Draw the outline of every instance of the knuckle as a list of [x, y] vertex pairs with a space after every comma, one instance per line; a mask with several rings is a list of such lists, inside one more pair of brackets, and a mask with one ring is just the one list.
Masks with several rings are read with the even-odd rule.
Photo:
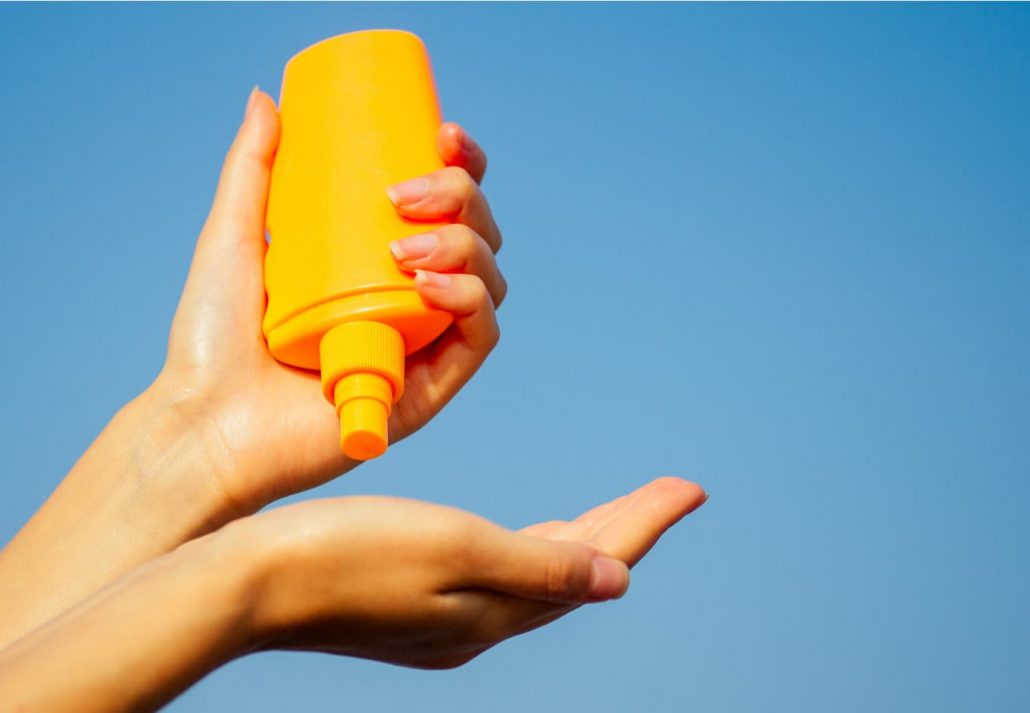
[[545, 574], [545, 592], [549, 599], [566, 599], [573, 589], [574, 568], [570, 560], [563, 553], [557, 552], [548, 557]]
[[227, 154], [227, 159], [226, 164], [230, 167], [240, 167], [245, 170], [250, 169], [270, 169], [272, 162], [272, 157], [248, 144], [236, 140], [231, 146]]
[[495, 237], [495, 241], [494, 252], [499, 252], [502, 247], [504, 242], [502, 233], [494, 221], [493, 226], [493, 232]]
[[482, 277], [476, 274], [469, 274], [469, 288], [476, 303], [482, 306], [492, 306], [492, 300], [488, 289]]
[[508, 283], [503, 274], [498, 271], [495, 303], [495, 307], [499, 307], [506, 297], [508, 293]]
[[463, 203], [467, 203], [478, 191], [478, 186], [473, 178], [465, 168], [458, 166], [451, 166], [443, 169], [448, 183], [457, 196], [462, 199]]
[[449, 243], [449, 247], [454, 257], [455, 261], [463, 267], [468, 268], [477, 252], [477, 243], [482, 240], [477, 233], [469, 226], [459, 223], [455, 223], [448, 226], [442, 231], [445, 235], [445, 241]]
[[479, 245], [483, 242], [482, 239], [476, 231], [467, 225], [460, 224], [459, 232], [461, 245], [461, 249], [466, 261], [470, 260], [476, 253]]
[[491, 330], [488, 341], [488, 347], [491, 351], [499, 344], [501, 334], [499, 325], [495, 317], [493, 321]]
[[459, 289], [466, 314], [486, 313], [492, 309], [492, 302], [487, 288], [483, 280], [477, 273], [462, 273], [454, 276], [459, 285]]
[[482, 336], [482, 343], [486, 353], [488, 353], [496, 347], [500, 340], [501, 335], [500, 328], [496, 315], [493, 311], [489, 296], [485, 298], [491, 306], [489, 319]]

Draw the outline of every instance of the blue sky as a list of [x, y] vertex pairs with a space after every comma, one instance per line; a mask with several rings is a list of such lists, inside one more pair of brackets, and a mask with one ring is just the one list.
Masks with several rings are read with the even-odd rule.
[[506, 238], [500, 261], [512, 288], [501, 314], [503, 342], [479, 376], [434, 423], [381, 459], [313, 494], [394, 493], [462, 506], [510, 526], [569, 516], [662, 474], [689, 476], [711, 492], [709, 504], [674, 530], [636, 571], [630, 595], [511, 642], [454, 672], [420, 672], [311, 654], [262, 654], [219, 670], [170, 707], [174, 711], [367, 710], [1017, 711], [1030, 707], [1030, 368], [1030, 7], [996, 5], [318, 5], [0, 6], [3, 259], [0, 263], [0, 312], [5, 315], [2, 442], [8, 470], [0, 503], [0, 538], [12, 536], [119, 406], [147, 385], [161, 365], [167, 330], [222, 159], [253, 83], [277, 93], [283, 62], [312, 41], [359, 28], [400, 27], [422, 35], [433, 59], [445, 116], [464, 123], [491, 155], [486, 189]]

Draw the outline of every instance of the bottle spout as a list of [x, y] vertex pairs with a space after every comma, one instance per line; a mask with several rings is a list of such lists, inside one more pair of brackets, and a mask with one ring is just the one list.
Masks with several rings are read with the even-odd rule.
[[380, 456], [386, 451], [388, 444], [388, 421], [390, 409], [377, 399], [369, 398], [355, 398], [342, 405], [339, 414], [341, 430], [341, 451], [350, 458], [357, 460], [367, 460]]
[[341, 430], [341, 450], [350, 458], [357, 460], [368, 460], [383, 454], [388, 447], [388, 419], [391, 412], [392, 390], [389, 381], [375, 374], [359, 373], [349, 375], [338, 381], [334, 391], [334, 399], [339, 417]]

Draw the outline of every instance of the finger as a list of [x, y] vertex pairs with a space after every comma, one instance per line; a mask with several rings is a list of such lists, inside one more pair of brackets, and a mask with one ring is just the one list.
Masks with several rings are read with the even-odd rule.
[[464, 168], [477, 183], [481, 183], [487, 167], [487, 158], [485, 153], [460, 125], [454, 122], [447, 122], [440, 126], [437, 135], [437, 148], [440, 156], [446, 165]]
[[244, 119], [225, 159], [212, 208], [199, 237], [185, 286], [172, 327], [169, 350], [192, 360], [205, 360], [211, 355], [193, 348], [210, 342], [192, 337], [203, 334], [217, 335], [223, 344], [227, 343], [227, 335], [244, 334], [246, 343], [237, 343], [241, 354], [252, 353], [248, 346], [258, 329], [264, 308], [263, 258], [266, 244], [264, 238], [264, 218], [271, 167], [279, 137], [279, 117], [271, 98], [255, 88], [249, 97]]
[[437, 343], [431, 347], [426, 359], [437, 393], [454, 394], [481, 365], [501, 337], [491, 297], [482, 280], [474, 275], [440, 273], [418, 270], [415, 279], [416, 290], [428, 305], [451, 313], [454, 317], [454, 323]]
[[198, 246], [198, 250], [244, 247], [264, 250], [264, 220], [272, 166], [279, 135], [279, 117], [271, 97], [255, 88], [250, 97], [243, 122], [224, 162], [212, 207]]
[[608, 514], [624, 506], [629, 495], [624, 495], [614, 500], [598, 506], [571, 521], [555, 520], [531, 525], [519, 530], [520, 533], [555, 540], [588, 542], [597, 527], [598, 523], [604, 522]]
[[562, 527], [549, 530], [545, 536], [551, 539], [556, 539], [578, 541], [588, 541], [595, 532], [602, 525], [615, 513], [625, 507], [631, 495], [624, 495], [612, 501], [602, 504], [579, 516], [570, 522], [566, 522]]
[[[667, 477], [658, 479], [628, 494], [594, 508], [562, 526], [549, 529], [542, 536], [549, 539], [570, 540], [596, 544], [601, 533], [614, 523], [618, 527], [605, 537], [608, 541], [619, 536], [619, 528], [627, 528], [622, 533], [637, 537], [640, 533], [639, 526], [647, 524], [647, 516], [665, 508], [674, 511], [681, 506], [685, 511], [681, 517], [703, 504], [707, 496], [697, 485], [678, 478]], [[661, 535], [663, 531], [656, 533], [656, 538]]]
[[390, 186], [387, 190], [388, 195], [400, 214], [412, 220], [456, 222], [466, 225], [483, 237], [495, 253], [500, 249], [502, 240], [500, 232], [494, 220], [486, 198], [469, 173], [461, 167], [452, 166]]
[[562, 539], [573, 539], [579, 541], [590, 541], [611, 522], [616, 520], [627, 510], [631, 508], [651, 484], [648, 484], [610, 502], [597, 507], [575, 518], [570, 524], [569, 530], [562, 534], [571, 536]]
[[[537, 537], [543, 537], [547, 538], [551, 533], [558, 532], [567, 527], [569, 523], [561, 520], [554, 520], [530, 525], [517, 531], [521, 534]], [[572, 539], [558, 537], [552, 539]]]
[[613, 512], [609, 520], [589, 535], [589, 542], [605, 553], [621, 560], [631, 567], [639, 561], [668, 529], [706, 502], [708, 496], [701, 487], [694, 483], [676, 477], [662, 477], [635, 491], [624, 507]]
[[467, 226], [453, 223], [433, 231], [412, 236], [392, 242], [389, 247], [400, 268], [411, 271], [417, 269], [449, 273], [466, 273], [476, 275], [484, 282], [495, 307], [500, 305], [507, 293], [507, 284], [498, 267], [494, 254], [483, 238]]
[[570, 521], [555, 520], [537, 525], [532, 525], [519, 531], [524, 533], [556, 540], [588, 542], [594, 534], [598, 531], [630, 503], [635, 496], [634, 492], [595, 507]]
[[608, 557], [581, 543], [552, 541], [508, 531], [498, 526], [483, 530], [475, 542], [470, 571], [464, 578], [465, 587], [482, 588], [535, 600], [569, 603], [601, 601], [621, 597], [629, 586], [628, 568], [621, 561]]
[[[582, 541], [618, 558], [631, 566], [640, 560], [669, 527], [704, 503], [708, 496], [695, 484], [678, 478], [666, 477], [658, 479], [627, 495], [593, 509], [571, 522], [553, 521], [526, 529], [548, 539]], [[507, 632], [505, 637], [525, 633], [545, 625], [573, 611], [577, 606], [524, 600], [511, 600], [487, 613], [481, 625], [497, 632]], [[584, 522], [593, 522], [595, 531], [583, 527]]]

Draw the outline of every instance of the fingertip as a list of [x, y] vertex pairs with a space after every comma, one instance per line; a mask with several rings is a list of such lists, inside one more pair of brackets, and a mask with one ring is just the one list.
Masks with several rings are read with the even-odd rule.
[[427, 270], [418, 269], [414, 271], [415, 273], [415, 283], [416, 289], [420, 291], [425, 290], [434, 290], [445, 289], [451, 286], [452, 280], [450, 275]]
[[620, 560], [602, 555], [594, 557], [591, 562], [591, 569], [587, 595], [588, 601], [597, 602], [621, 598], [628, 591], [630, 577], [629, 570], [626, 564]]
[[243, 123], [240, 133], [245, 141], [261, 156], [267, 159], [271, 158], [278, 143], [279, 131], [279, 115], [274, 101], [270, 96], [255, 85], [249, 94]]
[[250, 117], [255, 101], [259, 89], [258, 85], [254, 85], [249, 93], [244, 114], [244, 122]]
[[409, 269], [418, 266], [420, 262], [424, 267], [439, 267], [439, 265], [429, 265], [423, 262], [434, 254], [440, 243], [440, 238], [435, 232], [430, 231], [389, 242], [389, 248], [395, 260], [402, 268], [406, 265]]
[[[255, 237], [254, 244], [264, 246], [264, 219], [271, 172], [278, 144], [279, 132], [278, 113], [270, 97], [255, 86], [248, 95], [244, 118], [226, 155], [209, 218], [211, 225], [232, 226], [230, 231], [205, 231], [205, 235], [226, 235], [230, 239], [242, 229]], [[204, 244], [212, 242], [209, 238]]]
[[700, 504], [707, 500], [708, 494], [699, 484], [677, 476], [661, 476], [645, 487], [657, 489], [667, 496], [672, 496]]
[[457, 166], [465, 169], [478, 184], [483, 178], [487, 165], [487, 158], [485, 152], [463, 127], [455, 122], [445, 122], [439, 129], [437, 143], [438, 152], [447, 166]]
[[430, 197], [431, 187], [431, 182], [428, 176], [422, 176], [391, 185], [386, 188], [387, 197], [400, 213], [416, 213], [420, 212], [411, 208], [417, 208], [421, 202]]
[[651, 492], [646, 496], [650, 501], [655, 512], [661, 517], [667, 519], [670, 525], [692, 513], [705, 504], [708, 498], [706, 491], [698, 484], [681, 478], [670, 476], [663, 476], [645, 487]]
[[277, 110], [274, 99], [256, 84], [252, 91], [252, 111], [266, 112], [270, 109], [277, 113]]
[[274, 100], [271, 96], [262, 90], [257, 89], [254, 101], [253, 111], [256, 117], [262, 124], [273, 125], [278, 129], [279, 121], [279, 116], [278, 109]]
[[437, 144], [438, 152], [443, 161], [448, 165], [453, 165], [460, 159], [463, 148], [463, 140], [464, 130], [456, 122], [446, 122], [440, 126], [437, 138]]

